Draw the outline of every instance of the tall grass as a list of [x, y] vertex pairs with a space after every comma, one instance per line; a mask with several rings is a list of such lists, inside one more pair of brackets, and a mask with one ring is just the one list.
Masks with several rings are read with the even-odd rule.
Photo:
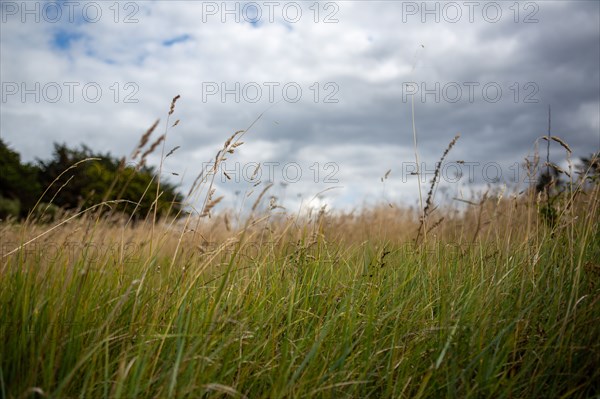
[[[158, 220], [153, 216], [134, 226], [87, 213], [55, 223], [55, 227], [29, 222], [19, 225], [1, 224], [2, 256], [0, 270], [0, 397], [13, 398], [314, 397], [588, 397], [600, 395], [600, 201], [598, 186], [565, 194], [556, 224], [547, 224], [540, 216], [540, 200], [530, 191], [512, 198], [489, 194], [462, 214], [437, 209], [445, 219], [427, 239], [415, 245], [414, 233], [421, 230], [420, 215], [399, 206], [367, 209], [355, 214], [333, 214], [324, 211], [308, 216], [253, 212], [241, 227], [231, 228], [218, 213], [210, 217], [215, 199], [210, 177], [200, 175], [196, 189], [207, 196], [197, 215], [179, 215], [184, 221]], [[228, 139], [214, 163], [239, 145], [240, 131]]]

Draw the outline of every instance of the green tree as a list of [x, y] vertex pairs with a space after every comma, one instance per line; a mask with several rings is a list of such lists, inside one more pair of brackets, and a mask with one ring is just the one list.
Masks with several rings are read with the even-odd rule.
[[559, 218], [559, 213], [557, 205], [566, 189], [565, 183], [561, 178], [562, 171], [555, 165], [547, 162], [546, 168], [539, 175], [535, 188], [536, 193], [543, 195], [539, 210], [541, 215], [546, 223], [554, 228]]
[[[40, 179], [43, 187], [48, 187], [53, 184], [44, 198], [45, 202], [50, 202], [66, 209], [74, 209], [85, 208], [109, 200], [127, 200], [123, 202], [110, 204], [112, 209], [139, 218], [143, 218], [152, 210], [156, 197], [157, 189], [156, 172], [154, 168], [146, 166], [139, 168], [125, 165], [124, 160], [120, 160], [108, 154], [96, 153], [83, 144], [78, 148], [70, 148], [65, 144], [55, 144], [53, 156], [49, 161], [39, 161], [40, 169]], [[181, 208], [182, 197], [176, 190], [176, 186], [161, 180], [157, 210], [157, 215], [162, 216], [168, 212], [177, 213]]]
[[4, 141], [0, 138], [0, 218], [4, 219], [9, 215], [20, 217], [26, 216], [27, 212], [33, 207], [39, 198], [42, 192], [41, 185], [38, 178], [39, 168], [34, 165], [21, 163], [20, 155], [16, 152], [8, 147]]

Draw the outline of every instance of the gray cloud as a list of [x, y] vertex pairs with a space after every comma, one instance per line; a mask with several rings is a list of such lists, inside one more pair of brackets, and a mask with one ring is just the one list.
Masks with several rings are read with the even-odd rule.
[[[430, 15], [423, 24], [420, 14], [408, 15], [402, 11], [418, 2], [336, 2], [338, 23], [324, 24], [321, 19], [335, 8], [321, 10], [317, 24], [308, 3], [301, 3], [303, 15], [298, 23], [289, 23], [278, 13], [273, 24], [264, 19], [256, 27], [246, 21], [221, 23], [221, 15], [206, 15], [200, 2], [138, 2], [137, 23], [121, 23], [127, 10], [122, 10], [117, 24], [106, 5], [102, 19], [96, 23], [21, 22], [21, 15], [3, 15], [0, 65], [3, 88], [0, 134], [28, 160], [49, 155], [53, 141], [79, 142], [120, 155], [129, 154], [142, 133], [158, 117], [165, 119], [171, 97], [182, 94], [175, 116], [182, 122], [169, 133], [168, 145], [183, 147], [168, 162], [173, 171], [184, 174], [183, 189], [188, 187], [202, 162], [209, 161], [231, 133], [246, 127], [262, 113], [266, 112], [247, 135], [236, 159], [244, 165], [253, 162], [299, 162], [304, 178], [287, 186], [284, 193], [291, 207], [299, 204], [298, 192], [311, 196], [328, 187], [344, 186], [327, 193], [333, 203], [341, 206], [360, 205], [365, 198], [414, 202], [417, 192], [415, 179], [402, 175], [403, 163], [414, 162], [411, 101], [405, 84], [411, 81], [432, 91], [439, 83], [439, 103], [431, 93], [422, 100], [419, 92], [415, 96], [415, 118], [421, 158], [431, 170], [449, 141], [459, 132], [462, 137], [448, 159], [472, 162], [498, 162], [507, 176], [513, 166], [534, 149], [534, 141], [547, 131], [547, 107], [552, 106], [552, 132], [566, 139], [578, 157], [600, 149], [600, 3], [584, 1], [522, 3], [517, 24], [511, 3], [499, 3], [504, 15], [496, 24], [486, 21], [480, 11], [488, 2], [482, 2], [469, 23], [463, 2], [457, 2], [464, 13], [459, 23], [435, 22]], [[32, 88], [36, 84], [78, 82], [73, 102], [66, 100], [66, 90], [56, 104], [28, 94], [23, 102], [20, 94], [6, 95], [7, 85], [14, 83]], [[202, 96], [208, 85], [235, 87], [236, 81], [241, 87], [255, 81], [263, 90], [258, 102], [248, 101], [250, 90], [237, 103], [233, 94]], [[314, 182], [310, 165], [336, 162], [339, 183]], [[86, 101], [79, 88], [93, 81], [103, 89], [99, 102]], [[303, 90], [298, 102], [287, 102], [281, 88], [292, 81]], [[253, 184], [218, 184], [235, 201], [235, 192]], [[273, 101], [268, 101], [268, 82], [278, 83]], [[533, 10], [538, 23], [523, 23], [524, 17]], [[380, 180], [387, 169], [393, 170], [384, 188]], [[496, 86], [503, 91], [497, 102], [491, 102]], [[457, 97], [456, 86], [463, 90], [457, 102], [449, 101]], [[467, 84], [475, 84], [472, 101]], [[559, 161], [563, 154], [557, 149], [552, 155]], [[138, 102], [125, 102], [127, 95]], [[481, 92], [486, 83], [491, 91]]]

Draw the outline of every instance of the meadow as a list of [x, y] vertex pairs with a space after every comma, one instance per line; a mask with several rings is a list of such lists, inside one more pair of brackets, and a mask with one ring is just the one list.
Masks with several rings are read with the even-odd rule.
[[[348, 397], [440, 398], [597, 397], [600, 393], [600, 185], [572, 173], [564, 191], [552, 195], [527, 187], [513, 194], [495, 189], [480, 194], [459, 211], [448, 205], [434, 206], [435, 181], [423, 196], [423, 209], [409, 209], [397, 204], [384, 204], [347, 213], [318, 208], [310, 213], [289, 212], [274, 206], [258, 206], [267, 202], [268, 186], [254, 194], [248, 214], [236, 224], [227, 209], [219, 211], [211, 179], [200, 175], [192, 194], [204, 198], [201, 211], [158, 219], [152, 212], [136, 222], [105, 211], [112, 203], [64, 214], [48, 221], [34, 217], [0, 224], [2, 247], [0, 267], [0, 396], [4, 398], [176, 398], [216, 397], [255, 398]], [[226, 141], [215, 162], [240, 150], [242, 133], [238, 132]]]

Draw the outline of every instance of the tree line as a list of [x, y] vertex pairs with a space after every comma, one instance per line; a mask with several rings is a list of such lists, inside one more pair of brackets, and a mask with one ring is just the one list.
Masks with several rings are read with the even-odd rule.
[[14, 218], [23, 219], [31, 215], [38, 215], [43, 210], [47, 219], [60, 209], [70, 211], [80, 211], [101, 203], [107, 205], [98, 207], [99, 211], [123, 214], [136, 219], [143, 218], [156, 207], [157, 216], [174, 215], [182, 210], [183, 197], [177, 190], [177, 186], [161, 180], [157, 199], [157, 173], [154, 167], [143, 165], [125, 165], [125, 158], [119, 159], [108, 153], [95, 152], [87, 146], [71, 147], [64, 143], [55, 143], [51, 158], [47, 160], [38, 159], [32, 163], [21, 162], [20, 154], [13, 150], [0, 138], [0, 219]]
[[[32, 163], [23, 163], [19, 154], [13, 150], [0, 138], [0, 219], [4, 220], [8, 218], [23, 219], [31, 215], [49, 218], [60, 209], [70, 211], [80, 211], [99, 204], [106, 204], [100, 211], [123, 214], [136, 219], [145, 218], [157, 206], [156, 213], [159, 218], [169, 214], [176, 215], [182, 211], [183, 196], [178, 192], [176, 186], [164, 181], [160, 182], [159, 191], [156, 169], [142, 162], [138, 165], [125, 165], [125, 158], [119, 159], [108, 153], [95, 152], [85, 145], [71, 148], [64, 143], [54, 143], [54, 148], [51, 158], [47, 160], [38, 159]], [[554, 164], [546, 163], [542, 169], [534, 188], [536, 192], [544, 194], [546, 198], [546, 205], [541, 211], [546, 217], [548, 212], [551, 220], [555, 210], [554, 201], [560, 199], [566, 187], [565, 182], [561, 177], [566, 173]], [[585, 180], [595, 184], [600, 178], [600, 152], [581, 158], [577, 172], [584, 176]]]

